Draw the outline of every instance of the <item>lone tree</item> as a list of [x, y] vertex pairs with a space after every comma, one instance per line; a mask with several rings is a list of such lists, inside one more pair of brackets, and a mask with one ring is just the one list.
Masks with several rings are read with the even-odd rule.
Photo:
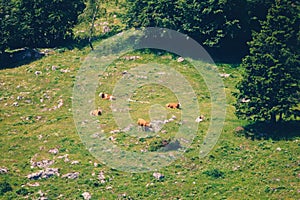
[[238, 102], [236, 105], [236, 114], [240, 117], [247, 119], [258, 121], [267, 121], [275, 123], [291, 116], [299, 103], [300, 90], [299, 87], [300, 72], [299, 49], [300, 49], [299, 42], [300, 37], [299, 26], [300, 22], [299, 17], [300, 10], [299, 1], [280, 0], [276, 0], [275, 4], [269, 10], [266, 21], [262, 22], [262, 30], [258, 33], [253, 33], [253, 40], [248, 43], [250, 50], [250, 54], [243, 59], [242, 65], [245, 70], [242, 81], [236, 86], [239, 91], [236, 95]]

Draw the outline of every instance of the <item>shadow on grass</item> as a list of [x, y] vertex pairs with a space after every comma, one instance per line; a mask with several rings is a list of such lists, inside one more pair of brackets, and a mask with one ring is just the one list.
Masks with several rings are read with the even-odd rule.
[[300, 137], [300, 120], [296, 120], [292, 121], [285, 121], [279, 122], [275, 125], [270, 123], [264, 122], [258, 122], [251, 124], [247, 125], [244, 127], [245, 129], [243, 133], [244, 136], [253, 140], [269, 139], [276, 140], [291, 140], [296, 137]]
[[43, 57], [44, 55], [44, 54], [39, 52], [35, 49], [26, 48], [22, 48], [22, 49], [15, 50], [14, 52], [5, 52], [1, 54], [0, 55], [0, 70], [4, 69], [15, 68], [22, 65], [28, 64]]
[[[29, 48], [25, 47], [23, 48], [17, 49], [11, 52], [8, 52], [0, 53], [0, 70], [14, 68], [27, 64], [29, 64], [32, 62], [40, 59], [46, 55], [46, 53], [42, 51], [39, 51], [40, 48]], [[89, 46], [89, 43], [88, 38], [82, 38], [80, 39], [73, 39], [67, 40], [56, 46], [46, 47], [42, 47], [42, 49], [47, 49], [51, 51], [63, 52], [67, 50], [72, 50], [76, 48], [80, 50]], [[107, 38], [120, 32], [121, 31], [117, 32], [111, 32], [101, 35], [96, 36], [92, 38], [93, 43]]]

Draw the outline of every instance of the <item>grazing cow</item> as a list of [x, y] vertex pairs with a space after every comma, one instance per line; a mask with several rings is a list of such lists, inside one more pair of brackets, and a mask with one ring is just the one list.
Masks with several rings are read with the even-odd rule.
[[144, 128], [145, 132], [147, 128], [151, 128], [151, 126], [150, 122], [147, 122], [146, 120], [139, 118], [137, 122], [138, 125], [142, 127], [142, 130]]
[[103, 98], [101, 99], [110, 100], [116, 100], [116, 98], [114, 96], [104, 93], [101, 92], [99, 95], [99, 97]]
[[177, 109], [175, 108], [180, 109], [181, 108], [181, 104], [179, 103], [170, 103], [166, 104], [166, 107], [174, 109]]
[[102, 115], [102, 110], [100, 109], [96, 109], [98, 110], [94, 110], [89, 113], [93, 116], [98, 116]]

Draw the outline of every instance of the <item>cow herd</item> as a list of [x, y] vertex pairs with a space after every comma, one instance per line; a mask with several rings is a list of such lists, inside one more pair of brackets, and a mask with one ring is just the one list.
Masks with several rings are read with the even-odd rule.
[[[151, 124], [150, 122], [145, 120], [141, 118], [139, 118], [137, 122], [137, 125], [142, 127], [143, 130], [147, 130], [147, 128], [151, 128]], [[116, 97], [113, 96], [109, 94], [103, 93], [101, 92], [99, 95], [99, 97], [105, 100], [116, 100]], [[179, 103], [170, 103], [166, 104], [167, 109], [168, 108], [175, 109], [181, 109], [181, 104]], [[99, 107], [98, 109], [91, 111], [90, 114], [94, 116], [98, 116], [102, 115], [102, 111]]]

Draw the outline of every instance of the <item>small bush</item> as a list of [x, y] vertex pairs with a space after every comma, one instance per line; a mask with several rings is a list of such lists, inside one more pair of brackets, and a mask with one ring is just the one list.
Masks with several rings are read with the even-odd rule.
[[221, 171], [217, 169], [212, 169], [214, 170], [208, 170], [202, 173], [205, 174], [211, 177], [216, 178], [224, 178], [224, 172]]
[[12, 191], [12, 187], [11, 186], [8, 182], [4, 181], [5, 182], [1, 182], [0, 185], [0, 195], [4, 195], [4, 193], [11, 191]]
[[15, 192], [19, 195], [23, 195], [24, 196], [28, 194], [29, 192], [26, 188], [22, 188], [18, 190]]

